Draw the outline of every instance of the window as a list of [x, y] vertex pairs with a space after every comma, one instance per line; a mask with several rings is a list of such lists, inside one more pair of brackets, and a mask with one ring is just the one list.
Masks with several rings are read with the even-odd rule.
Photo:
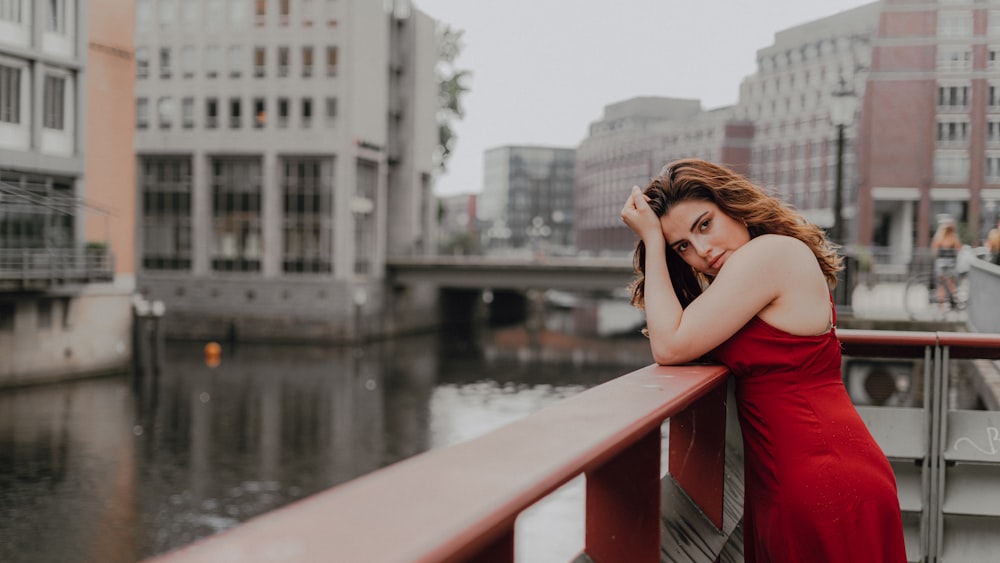
[[302, 77], [307, 78], [312, 76], [313, 70], [313, 46], [304, 46], [302, 49]]
[[938, 106], [943, 109], [952, 108], [965, 108], [968, 106], [969, 94], [969, 86], [938, 86]]
[[278, 109], [278, 117], [277, 126], [280, 128], [285, 128], [288, 126], [289, 116], [289, 99], [282, 97], [277, 99]]
[[205, 116], [205, 129], [215, 129], [218, 125], [218, 102], [216, 97], [208, 97], [205, 106], [206, 111]]
[[148, 47], [137, 47], [135, 51], [136, 69], [136, 78], [147, 78], [149, 73], [150, 55]]
[[46, 19], [46, 31], [62, 34], [66, 34], [67, 25], [66, 0], [48, 0], [46, 3], [47, 10]]
[[254, 99], [254, 128], [263, 128], [266, 123], [266, 99], [258, 97]]
[[353, 213], [355, 242], [354, 255], [354, 274], [363, 275], [371, 274], [372, 258], [375, 253], [375, 201], [378, 179], [378, 163], [362, 159], [357, 159], [356, 164], [356, 189], [354, 197]]
[[311, 128], [312, 116], [313, 111], [312, 106], [312, 98], [302, 98], [301, 103], [301, 124], [302, 128]]
[[940, 143], [960, 143], [964, 144], [968, 141], [969, 125], [969, 121], [939, 121], [937, 125], [937, 141]]
[[336, 76], [337, 70], [337, 47], [332, 47], [327, 47], [327, 76]]
[[989, 120], [987, 123], [986, 136], [986, 140], [988, 144], [1000, 144], [1000, 121], [996, 120]]
[[191, 268], [192, 247], [191, 243], [192, 185], [191, 160], [187, 156], [172, 157], [140, 157], [140, 193], [142, 209], [142, 267], [148, 270], [186, 270]]
[[22, 0], [0, 0], [0, 20], [16, 23], [21, 23], [21, 4]]
[[283, 26], [287, 26], [289, 22], [290, 4], [290, 0], [279, 0], [279, 23]]
[[266, 23], [266, 10], [267, 0], [256, 0], [255, 15], [255, 21], [257, 26], [264, 26]]
[[160, 78], [171, 78], [171, 47], [161, 47], [159, 53], [159, 72]]
[[326, 113], [326, 127], [332, 128], [336, 125], [337, 109], [337, 99], [334, 97], [327, 97], [325, 101]]
[[256, 272], [260, 270], [261, 244], [261, 162], [257, 159], [215, 159], [212, 163], [212, 178], [211, 182], [212, 196], [213, 234], [212, 269], [216, 271]]
[[149, 118], [149, 107], [148, 98], [144, 97], [139, 97], [136, 101], [136, 125], [137, 129], [144, 129], [148, 128]]
[[50, 129], [60, 130], [64, 129], [65, 92], [66, 78], [64, 77], [47, 74], [44, 80], [43, 105], [43, 127]]
[[229, 99], [229, 106], [230, 128], [236, 129], [241, 127], [241, 108], [242, 104], [240, 98], [236, 97]]
[[20, 117], [21, 69], [0, 64], [0, 122], [11, 123], [15, 124], [20, 123]]
[[193, 97], [184, 97], [182, 100], [182, 127], [186, 129], [194, 128], [195, 123], [195, 101]]
[[242, 46], [238, 45], [231, 45], [228, 50], [228, 58], [229, 76], [232, 78], [240, 78], [242, 75], [244, 58]]
[[181, 48], [181, 55], [180, 59], [181, 66], [181, 70], [183, 78], [193, 78], [196, 71], [196, 62], [195, 47], [191, 45], [186, 45]]
[[283, 272], [288, 273], [328, 273], [332, 271], [333, 233], [333, 159], [302, 157], [284, 159], [281, 163], [282, 176], [284, 240], [283, 257]]
[[289, 73], [290, 59], [289, 49], [286, 45], [278, 48], [278, 77], [287, 77]]
[[205, 57], [204, 61], [205, 67], [205, 76], [208, 78], [214, 78], [218, 77], [221, 64], [221, 56], [220, 47], [217, 45], [208, 45], [205, 49]]
[[174, 108], [173, 99], [170, 97], [159, 97], [157, 105], [158, 120], [159, 128], [164, 129], [169, 129], [172, 127]]
[[254, 47], [254, 77], [260, 78], [265, 76], [266, 60], [266, 53], [264, 47]]
[[991, 84], [988, 88], [987, 93], [988, 96], [987, 101], [987, 105], [989, 110], [996, 110], [1000, 109], [1000, 85]]
[[987, 154], [984, 160], [984, 173], [986, 182], [992, 184], [1000, 183], [1000, 154], [993, 154], [987, 153]]

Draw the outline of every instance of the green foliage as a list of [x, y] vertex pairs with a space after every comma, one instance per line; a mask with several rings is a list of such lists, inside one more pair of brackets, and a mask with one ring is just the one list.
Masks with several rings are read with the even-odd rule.
[[447, 163], [457, 140], [453, 127], [454, 122], [463, 118], [465, 114], [462, 99], [469, 89], [464, 82], [471, 76], [470, 71], [456, 68], [455, 62], [464, 47], [462, 40], [463, 30], [457, 30], [445, 25], [438, 29], [439, 43], [438, 88], [438, 144], [435, 156], [435, 166], [442, 172], [447, 169]]

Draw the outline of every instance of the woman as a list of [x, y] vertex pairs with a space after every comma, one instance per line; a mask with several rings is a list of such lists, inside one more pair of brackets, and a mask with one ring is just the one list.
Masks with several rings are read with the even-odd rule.
[[894, 476], [889, 463], [854, 408], [842, 382], [840, 345], [834, 330], [835, 316], [830, 290], [841, 264], [835, 249], [816, 226], [807, 224], [800, 215], [728, 169], [695, 158], [674, 162], [643, 191], [635, 186], [623, 209], [622, 219], [640, 238], [634, 258], [637, 275], [633, 288], [633, 304], [644, 309], [653, 357], [658, 364], [680, 364], [708, 355], [729, 367], [736, 377], [738, 409], [743, 437], [745, 462], [744, 553], [746, 562], [857, 561], [901, 562], [906, 560], [900, 512]]
[[935, 284], [937, 288], [937, 304], [943, 304], [946, 297], [946, 283], [948, 292], [947, 297], [951, 302], [951, 306], [955, 306], [954, 296], [957, 292], [956, 280], [957, 256], [962, 247], [962, 242], [958, 236], [954, 221], [950, 219], [944, 219], [940, 224], [931, 242], [931, 249], [934, 256], [934, 262]]

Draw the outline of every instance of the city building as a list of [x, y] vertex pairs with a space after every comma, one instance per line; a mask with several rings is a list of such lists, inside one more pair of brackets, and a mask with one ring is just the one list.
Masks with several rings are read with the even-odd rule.
[[484, 155], [484, 173], [483, 190], [478, 200], [477, 217], [483, 223], [482, 244], [485, 251], [495, 253], [526, 251], [534, 253], [567, 253], [573, 250], [575, 149], [543, 146], [504, 146], [487, 150]]
[[133, 79], [133, 8], [131, 3], [112, 0], [50, 0], [0, 0], [0, 385], [15, 385], [127, 369], [131, 349], [134, 220]]
[[860, 178], [858, 205], [859, 243], [892, 247], [907, 259], [910, 247], [926, 248], [940, 216], [947, 215], [957, 220], [965, 243], [980, 244], [991, 226], [995, 225], [1000, 201], [1000, 2], [957, 2], [953, 0], [937, 2], [900, 1], [882, 4], [864, 103], [859, 152]]
[[480, 254], [480, 226], [476, 216], [477, 194], [456, 194], [446, 196], [439, 196], [440, 216], [438, 227], [439, 242], [438, 249], [438, 254]]
[[[834, 206], [838, 163], [838, 128], [831, 120], [831, 110], [840, 94], [856, 101], [864, 98], [873, 42], [880, 11], [880, 3], [875, 2], [777, 32], [773, 44], [756, 52], [757, 72], [741, 82], [737, 115], [754, 123], [756, 127], [748, 176], [759, 184], [774, 189], [784, 199], [796, 207], [811, 222], [829, 231], [834, 225]], [[860, 105], [858, 101], [849, 110], [839, 162], [843, 164], [841, 186], [843, 200], [842, 213], [846, 223], [844, 242], [856, 241], [858, 236], [856, 217], [859, 182], [857, 153]]]
[[621, 222], [621, 209], [633, 185], [645, 186], [668, 163], [679, 158], [694, 157], [727, 164], [739, 172], [746, 173], [754, 130], [752, 123], [734, 117], [732, 107], [703, 111], [700, 100], [657, 97], [639, 97], [607, 105], [601, 119], [590, 124], [588, 135], [577, 148], [575, 227], [576, 246], [579, 250], [601, 254], [631, 253], [636, 241], [635, 235]]
[[[437, 210], [432, 191], [432, 156], [436, 141], [436, 23], [404, 0], [383, 3], [360, 0], [139, 0], [136, 5], [136, 142], [141, 210], [139, 236], [139, 290], [145, 297], [164, 301], [168, 336], [290, 340], [341, 340], [388, 328], [365, 318], [382, 318], [387, 306], [385, 264], [387, 255], [433, 253]], [[393, 295], [394, 308], [406, 298]]]

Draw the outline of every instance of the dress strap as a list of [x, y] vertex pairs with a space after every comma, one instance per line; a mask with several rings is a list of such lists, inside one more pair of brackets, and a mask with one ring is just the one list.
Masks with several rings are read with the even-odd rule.
[[837, 323], [836, 308], [832, 291], [829, 292], [830, 295], [831, 309], [831, 315], [832, 319], [831, 328], [835, 328]]

